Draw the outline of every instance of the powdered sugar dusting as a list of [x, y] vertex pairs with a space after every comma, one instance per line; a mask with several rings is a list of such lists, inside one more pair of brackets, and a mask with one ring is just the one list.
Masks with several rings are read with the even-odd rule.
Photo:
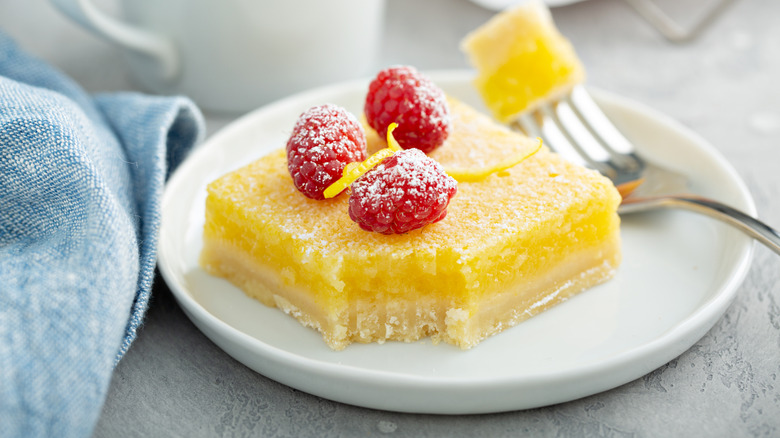
[[411, 66], [393, 66], [380, 72], [370, 84], [364, 109], [368, 123], [383, 136], [386, 132], [387, 128], [391, 123], [397, 123], [398, 127], [394, 133], [395, 138], [403, 148], [418, 148], [427, 153], [442, 145], [452, 130], [450, 113], [446, 95], [435, 83]]
[[416, 96], [418, 101], [431, 102], [425, 109], [425, 114], [434, 125], [440, 125], [445, 126], [447, 133], [451, 132], [452, 121], [449, 107], [447, 99], [442, 89], [424, 75], [419, 75], [426, 80], [416, 82]]
[[[405, 152], [397, 154], [395, 165], [389, 168], [386, 162], [380, 163], [375, 169], [377, 174], [385, 173], [387, 177], [379, 178], [365, 178], [357, 180], [352, 186], [353, 192], [359, 192], [364, 194], [365, 203], [380, 204], [383, 199], [397, 199], [404, 188], [413, 196], [424, 196], [428, 189], [436, 185], [444, 172], [440, 164], [432, 160], [419, 150], [411, 149]], [[392, 185], [396, 181], [405, 181], [403, 185]]]
[[[353, 161], [365, 159], [365, 140], [361, 141], [360, 137], [364, 138], [365, 136], [362, 126], [353, 114], [334, 104], [326, 104], [312, 107], [301, 115], [294, 126], [291, 138], [296, 138], [295, 149], [296, 153], [307, 154], [317, 161], [332, 158], [333, 154], [347, 154], [354, 158]], [[362, 159], [359, 151], [353, 151], [352, 143], [363, 143]], [[355, 126], [359, 127], [360, 136], [343, 135], [344, 133], [353, 130]]]
[[288, 170], [296, 187], [308, 197], [315, 199], [324, 199], [323, 190], [339, 178], [346, 164], [366, 159], [366, 140], [363, 128], [354, 115], [342, 108], [331, 103], [313, 107], [301, 114], [296, 123], [287, 144], [287, 154]]
[[353, 183], [350, 199], [350, 216], [364, 228], [372, 231], [402, 233], [439, 220], [444, 217], [449, 200], [457, 190], [457, 183], [445, 173], [440, 164], [428, 157], [418, 149], [409, 149], [397, 153], [393, 156], [388, 158]]

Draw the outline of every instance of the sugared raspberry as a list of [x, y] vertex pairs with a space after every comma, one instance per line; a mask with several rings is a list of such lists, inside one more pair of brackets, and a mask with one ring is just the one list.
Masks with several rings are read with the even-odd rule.
[[353, 183], [349, 200], [349, 214], [351, 219], [359, 224], [362, 229], [387, 234], [401, 234], [441, 220], [446, 216], [448, 203], [457, 191], [457, 182], [446, 174], [440, 164], [417, 149], [410, 149], [398, 152], [384, 160]]
[[366, 143], [365, 134], [361, 125], [353, 115], [341, 107], [331, 104], [327, 104], [313, 107], [301, 114], [286, 145], [288, 169], [297, 189], [310, 198], [319, 200], [324, 199], [323, 192], [328, 186], [341, 177], [343, 169], [347, 163], [366, 160]]
[[449, 110], [444, 92], [428, 79], [412, 67], [406, 66], [396, 66], [381, 71], [369, 86], [364, 109], [368, 123], [384, 138], [389, 124], [395, 122], [399, 125], [393, 135], [404, 149], [417, 148], [427, 153], [444, 143], [450, 132], [450, 121]]

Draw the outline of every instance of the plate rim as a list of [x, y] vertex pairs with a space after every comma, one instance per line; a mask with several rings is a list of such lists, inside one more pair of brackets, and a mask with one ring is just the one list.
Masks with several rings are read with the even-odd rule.
[[[259, 373], [282, 383], [319, 396], [355, 405], [404, 412], [459, 414], [509, 411], [547, 405], [602, 392], [636, 379], [657, 368], [687, 350], [717, 323], [733, 300], [751, 265], [755, 246], [751, 239], [747, 238], [738, 252], [738, 263], [732, 267], [734, 272], [720, 287], [712, 298], [660, 336], [614, 355], [608, 361], [598, 361], [567, 370], [521, 375], [510, 378], [470, 377], [465, 380], [447, 376], [435, 378], [354, 367], [350, 365], [328, 363], [316, 358], [305, 357], [268, 344], [232, 326], [207, 310], [177, 281], [167, 258], [166, 245], [160, 245], [158, 264], [161, 274], [180, 306], [191, 321], [224, 351]], [[640, 374], [632, 373], [629, 379], [603, 379], [613, 382], [595, 391], [582, 391], [574, 396], [526, 406], [508, 406], [504, 408], [468, 409], [449, 409], [407, 410], [393, 404], [359, 403], [350, 398], [330, 396], [277, 379], [266, 370], [261, 371], [247, 364], [224, 346], [223, 342], [239, 343], [256, 354], [270, 354], [276, 362], [283, 362], [288, 366], [328, 378], [353, 382], [378, 387], [398, 385], [459, 392], [490, 387], [530, 384], [543, 385], [547, 382], [576, 379], [622, 368], [649, 355], [665, 358], [660, 364], [651, 366]], [[161, 204], [164, 211], [175, 188], [186, 173], [187, 165], [209, 150], [211, 144], [218, 144], [265, 114], [274, 112], [303, 99], [313, 99], [319, 94], [329, 94], [368, 83], [368, 78], [333, 84], [304, 91], [271, 103], [248, 113], [225, 126], [197, 147], [173, 173], [166, 184]], [[745, 212], [755, 216], [755, 204], [744, 182], [733, 167], [718, 150], [702, 137], [671, 117], [634, 100], [588, 86], [596, 99], [613, 103], [659, 121], [687, 139], [716, 162], [732, 179], [739, 194], [747, 204]], [[435, 81], [468, 81], [474, 76], [472, 70], [434, 70], [424, 72]], [[159, 242], [163, 242], [167, 216], [163, 215]], [[700, 320], [713, 321], [702, 326]]]

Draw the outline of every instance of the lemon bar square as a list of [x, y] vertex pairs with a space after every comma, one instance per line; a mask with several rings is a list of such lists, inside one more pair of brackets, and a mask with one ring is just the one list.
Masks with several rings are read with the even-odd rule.
[[[467, 348], [612, 276], [620, 262], [619, 216], [615, 212], [621, 199], [611, 182], [596, 172], [571, 164], [545, 149], [512, 168], [491, 175], [479, 182], [460, 183], [444, 220], [401, 235], [384, 235], [364, 231], [347, 216], [347, 193], [326, 201], [310, 200], [296, 190], [287, 171], [283, 148], [208, 184], [201, 265], [209, 273], [226, 278], [250, 296], [278, 308], [320, 332], [328, 346], [338, 351], [353, 342], [413, 341], [426, 337]], [[453, 130], [440, 152], [450, 166], [466, 166], [474, 159], [465, 151], [495, 142], [522, 149], [532, 140], [506, 129], [462, 103], [452, 107]], [[502, 154], [501, 148], [485, 148]]]

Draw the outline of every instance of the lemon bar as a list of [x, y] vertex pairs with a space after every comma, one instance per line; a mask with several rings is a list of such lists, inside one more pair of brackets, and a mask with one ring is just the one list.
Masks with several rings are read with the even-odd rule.
[[505, 123], [521, 112], [533, 110], [538, 103], [557, 98], [566, 93], [574, 86], [585, 81], [585, 70], [569, 41], [558, 31], [546, 6], [538, 1], [530, 1], [501, 12], [486, 23], [468, 34], [462, 42], [462, 48], [478, 72], [475, 84], [495, 118]]
[[[545, 149], [511, 168], [491, 175], [478, 182], [460, 183], [444, 220], [402, 235], [384, 235], [364, 231], [347, 216], [348, 194], [324, 201], [311, 200], [296, 190], [287, 171], [283, 148], [208, 184], [201, 265], [208, 273], [223, 277], [268, 306], [275, 306], [320, 332], [328, 346], [338, 351], [353, 342], [413, 341], [426, 337], [467, 348], [612, 276], [620, 261], [619, 218], [615, 211], [621, 199], [611, 182], [596, 172], [569, 163]], [[451, 108], [454, 129], [440, 151], [449, 166], [468, 167], [473, 160], [468, 151], [483, 145], [496, 154], [512, 153], [511, 148], [525, 149], [532, 140], [510, 131], [462, 103]]]

